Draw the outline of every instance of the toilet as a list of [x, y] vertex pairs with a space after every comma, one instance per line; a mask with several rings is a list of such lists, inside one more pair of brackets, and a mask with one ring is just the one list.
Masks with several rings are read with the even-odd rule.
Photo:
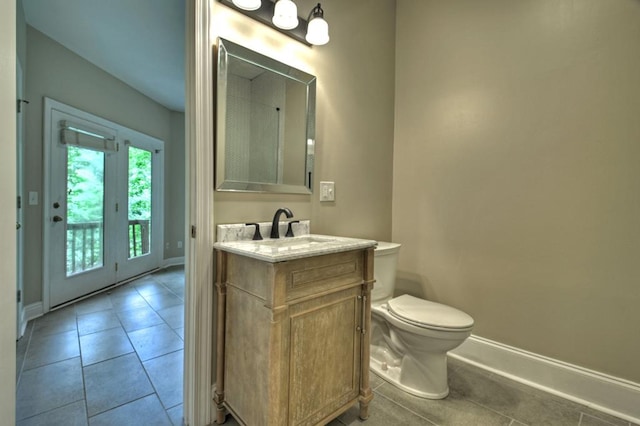
[[443, 399], [449, 394], [447, 374], [447, 352], [459, 346], [470, 335], [474, 322], [472, 317], [458, 309], [405, 294], [397, 297], [393, 297], [395, 284], [397, 260], [400, 244], [379, 241], [375, 250], [374, 277], [376, 281], [372, 292], [371, 351], [370, 365], [372, 370], [386, 381], [415, 396], [431, 399]]

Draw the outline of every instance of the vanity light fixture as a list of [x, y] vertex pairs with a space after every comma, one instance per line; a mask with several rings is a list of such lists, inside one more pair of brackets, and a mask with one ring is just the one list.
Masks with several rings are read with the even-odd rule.
[[320, 3], [312, 9], [308, 16], [307, 20], [298, 17], [297, 11], [297, 7], [293, 0], [217, 0], [220, 2], [251, 18], [269, 26], [290, 37], [307, 45], [323, 45], [329, 42], [328, 24], [324, 17], [324, 12]]
[[329, 42], [328, 24], [323, 17], [324, 12], [319, 2], [316, 7], [313, 8], [309, 15], [308, 21], [307, 32], [305, 39], [310, 43], [314, 45], [323, 45]]
[[232, 0], [233, 4], [239, 8], [245, 10], [249, 11], [253, 11], [259, 9], [261, 6], [261, 0]]

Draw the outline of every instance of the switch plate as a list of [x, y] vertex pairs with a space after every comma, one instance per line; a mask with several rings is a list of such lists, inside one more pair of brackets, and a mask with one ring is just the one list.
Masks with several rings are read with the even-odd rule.
[[335, 182], [321, 181], [320, 184], [320, 202], [330, 202], [335, 201]]
[[30, 191], [29, 194], [29, 205], [38, 205], [38, 192], [34, 191]]

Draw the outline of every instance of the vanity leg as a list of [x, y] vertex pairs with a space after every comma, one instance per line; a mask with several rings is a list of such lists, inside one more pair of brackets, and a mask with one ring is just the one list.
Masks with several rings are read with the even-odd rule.
[[226, 410], [221, 401], [223, 397], [220, 395], [216, 393], [214, 396], [214, 401], [217, 405], [216, 410], [216, 424], [222, 424], [226, 422]]
[[224, 409], [225, 408], [218, 408], [217, 411], [217, 416], [216, 423], [220, 425], [226, 422], [226, 413]]
[[369, 416], [369, 404], [373, 398], [373, 394], [369, 389], [368, 395], [364, 396], [366, 395], [361, 394], [359, 402], [359, 418], [363, 420], [367, 420]]
[[226, 297], [227, 290], [226, 283], [226, 253], [220, 251], [216, 251], [217, 259], [217, 275], [216, 279], [217, 299], [217, 312], [216, 319], [217, 323], [216, 334], [216, 387], [214, 395], [214, 401], [217, 407], [216, 412], [216, 424], [223, 424], [226, 420], [226, 410], [223, 404], [224, 400], [224, 388], [225, 344]]
[[361, 382], [359, 404], [360, 402], [360, 411], [359, 416], [362, 420], [366, 420], [369, 416], [369, 404], [373, 398], [373, 394], [370, 385], [370, 344], [371, 322], [371, 293], [374, 283], [374, 250], [371, 248], [365, 251], [364, 264], [364, 278], [362, 287], [363, 301], [363, 327], [364, 331], [361, 342]]

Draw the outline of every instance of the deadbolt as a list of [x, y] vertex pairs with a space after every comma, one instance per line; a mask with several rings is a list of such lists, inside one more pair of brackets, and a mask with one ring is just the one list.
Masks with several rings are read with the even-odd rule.
[[53, 206], [56, 210], [57, 209], [60, 207], [60, 203], [58, 202], [54, 202]]

